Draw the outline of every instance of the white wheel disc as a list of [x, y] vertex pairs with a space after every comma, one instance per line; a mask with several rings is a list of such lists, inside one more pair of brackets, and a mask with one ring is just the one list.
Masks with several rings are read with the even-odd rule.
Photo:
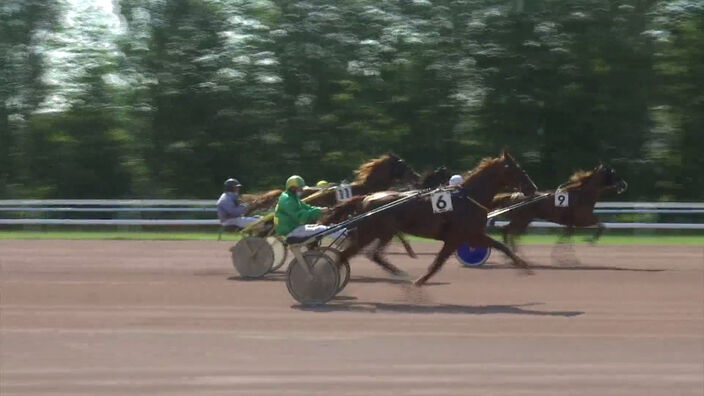
[[274, 252], [272, 248], [265, 239], [258, 237], [247, 237], [242, 239], [231, 249], [233, 265], [238, 272], [242, 277], [251, 279], [256, 278], [260, 278], [270, 271], [274, 262]]
[[273, 265], [270, 271], [271, 272], [278, 270], [284, 264], [288, 254], [288, 250], [285, 244], [281, 239], [277, 237], [272, 236], [265, 238], [270, 245], [274, 253], [274, 260]]

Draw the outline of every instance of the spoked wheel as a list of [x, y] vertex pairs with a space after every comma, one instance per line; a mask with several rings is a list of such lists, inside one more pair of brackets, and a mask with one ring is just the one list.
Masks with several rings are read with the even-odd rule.
[[338, 263], [338, 269], [340, 274], [340, 278], [339, 285], [337, 292], [341, 292], [346, 286], [350, 279], [351, 271], [349, 263], [347, 260], [340, 262], [339, 257], [341, 252], [337, 249], [332, 247], [327, 247], [318, 250], [323, 252], [327, 255], [336, 263]]
[[270, 272], [273, 272], [279, 269], [284, 264], [288, 254], [288, 250], [282, 239], [274, 236], [271, 236], [266, 238], [274, 253], [274, 259], [272, 269], [271, 267]]
[[[292, 297], [303, 305], [320, 305], [324, 304], [334, 297], [338, 290], [338, 286], [340, 281], [340, 275], [337, 264], [331, 257], [324, 253], [319, 251], [309, 251], [302, 254], [305, 263], [300, 263], [295, 257], [290, 263], [287, 272], [287, 278], [286, 282], [288, 290]], [[303, 267], [307, 265], [308, 271]]]
[[275, 255], [271, 245], [263, 238], [252, 236], [241, 239], [231, 250], [233, 265], [241, 276], [248, 279], [254, 279], [262, 277], [272, 269]]
[[464, 266], [471, 267], [479, 267], [485, 264], [491, 254], [491, 247], [483, 247], [473, 248], [470, 244], [465, 242], [459, 246], [455, 254], [457, 258]]

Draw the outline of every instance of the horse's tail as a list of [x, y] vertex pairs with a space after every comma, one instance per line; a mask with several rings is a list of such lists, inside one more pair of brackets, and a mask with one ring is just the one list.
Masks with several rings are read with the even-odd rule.
[[326, 225], [339, 223], [356, 214], [361, 211], [363, 201], [366, 196], [362, 195], [354, 196], [338, 204], [331, 209], [330, 213], [323, 218], [320, 223]]

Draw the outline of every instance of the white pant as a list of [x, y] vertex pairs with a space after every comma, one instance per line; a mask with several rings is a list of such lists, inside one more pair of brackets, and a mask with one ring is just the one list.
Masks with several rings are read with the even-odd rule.
[[[326, 230], [334, 226], [330, 226], [315, 224], [305, 224], [307, 225], [302, 225], [296, 228], [289, 233], [286, 237], [297, 237], [295, 238], [306, 237]], [[326, 236], [330, 238], [337, 238], [341, 236], [344, 236], [347, 230], [346, 229], [342, 229]]]
[[220, 223], [224, 226], [235, 226], [241, 228], [243, 228], [250, 224], [259, 220], [262, 216], [257, 216], [247, 217], [241, 216], [243, 217], [238, 217], [226, 219]]

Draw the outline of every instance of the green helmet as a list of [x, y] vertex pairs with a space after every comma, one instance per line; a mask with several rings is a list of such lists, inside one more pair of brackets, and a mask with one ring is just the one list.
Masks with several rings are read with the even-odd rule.
[[292, 175], [294, 176], [289, 177], [286, 182], [285, 189], [287, 190], [292, 187], [297, 187], [302, 188], [305, 186], [305, 182], [303, 178], [302, 177], [297, 175]]

